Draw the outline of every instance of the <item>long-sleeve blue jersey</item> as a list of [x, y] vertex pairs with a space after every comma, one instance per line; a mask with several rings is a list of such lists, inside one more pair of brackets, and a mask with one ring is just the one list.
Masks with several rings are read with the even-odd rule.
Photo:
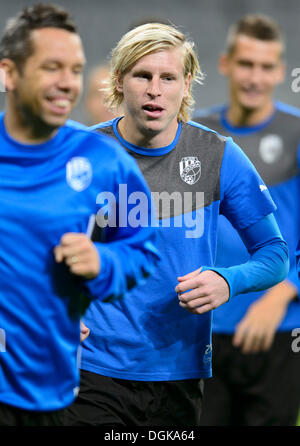
[[[295, 250], [299, 236], [300, 220], [300, 202], [299, 198], [300, 184], [300, 111], [283, 103], [275, 102], [274, 111], [266, 120], [254, 126], [238, 127], [231, 125], [226, 118], [227, 106], [221, 105], [196, 112], [194, 118], [197, 122], [210, 127], [223, 134], [232, 136], [255, 166], [268, 188], [277, 208], [274, 214], [281, 232], [289, 247], [290, 269], [286, 279], [300, 291], [300, 282], [297, 277], [295, 261]], [[232, 226], [228, 219], [222, 216], [220, 220], [218, 235], [218, 245], [216, 261], [217, 265], [225, 268], [245, 262], [249, 259], [249, 254], [239, 235]], [[214, 311], [213, 326], [213, 331], [217, 333], [234, 333], [236, 326], [246, 313], [250, 305], [262, 296], [264, 292], [252, 291], [240, 297], [237, 303], [235, 299]], [[278, 328], [279, 331], [289, 331], [300, 325], [300, 303], [299, 298], [292, 301], [289, 305], [286, 313]]]
[[[84, 319], [91, 331], [89, 336], [83, 344], [81, 368], [95, 373], [123, 379], [152, 381], [203, 378], [211, 376], [211, 311], [201, 315], [191, 314], [179, 306], [175, 288], [178, 283], [178, 278], [201, 267], [214, 267], [218, 222], [222, 212], [247, 239], [247, 247], [256, 251], [258, 240], [263, 244], [268, 236], [269, 252], [261, 249], [253, 263], [239, 269], [238, 275], [234, 270], [226, 271], [226, 278], [230, 284], [231, 291], [264, 286], [285, 276], [287, 261], [286, 247], [279, 232], [273, 228], [271, 216], [275, 206], [265, 185], [248, 159], [233, 141], [193, 122], [179, 123], [177, 134], [170, 145], [154, 149], [139, 147], [125, 141], [118, 131], [118, 119], [95, 126], [93, 130], [114, 136], [137, 161], [149, 185], [156, 204], [159, 225], [158, 244], [162, 259], [155, 273], [142, 285], [135, 288], [121, 301], [117, 301], [109, 307], [95, 300], [89, 308]], [[265, 260], [269, 265], [264, 271], [264, 276], [257, 285], [255, 279], [259, 276]], [[256, 229], [257, 238], [252, 237], [250, 226]], [[266, 258], [272, 250], [274, 261]], [[274, 242], [273, 249], [270, 245], [271, 238]], [[257, 230], [262, 225], [265, 230]]]
[[[99, 135], [68, 125], [61, 127], [52, 139], [42, 144], [26, 145], [18, 143], [6, 133], [3, 113], [0, 118], [0, 337], [0, 402], [25, 409], [40, 411], [56, 410], [65, 407], [73, 401], [79, 382], [77, 355], [80, 333], [79, 323], [82, 312], [91, 299], [96, 298], [106, 301], [121, 297], [131, 288], [151, 273], [159, 257], [154, 244], [155, 231], [149, 226], [120, 226], [118, 222], [120, 210], [126, 207], [119, 197], [120, 184], [126, 184], [128, 195], [138, 191], [151, 202], [148, 188], [136, 164], [115, 141], [104, 135]], [[101, 261], [101, 273], [94, 280], [83, 280], [70, 273], [66, 265], [55, 263], [53, 248], [60, 243], [62, 235], [69, 232], [85, 233], [91, 215], [97, 215], [102, 194], [111, 196], [111, 211], [116, 219], [116, 224], [99, 231], [99, 241], [95, 242]], [[144, 210], [151, 217], [151, 205]]]

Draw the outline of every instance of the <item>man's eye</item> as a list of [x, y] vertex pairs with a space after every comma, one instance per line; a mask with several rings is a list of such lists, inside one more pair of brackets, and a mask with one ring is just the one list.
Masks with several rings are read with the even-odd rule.
[[251, 68], [252, 67], [252, 63], [247, 61], [239, 61], [238, 64], [239, 66], [247, 68]]
[[264, 65], [263, 67], [264, 71], [271, 71], [275, 69], [275, 66], [273, 65]]
[[57, 66], [55, 65], [46, 65], [42, 68], [46, 71], [55, 71], [57, 68]]
[[77, 68], [73, 70], [73, 73], [77, 75], [81, 75], [83, 73], [83, 69], [81, 68]]
[[162, 77], [162, 79], [167, 81], [169, 82], [175, 80], [175, 77], [171, 75], [166, 75]]

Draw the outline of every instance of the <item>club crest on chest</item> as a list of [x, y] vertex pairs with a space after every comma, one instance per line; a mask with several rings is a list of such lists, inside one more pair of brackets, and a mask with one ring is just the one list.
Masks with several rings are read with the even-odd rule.
[[92, 178], [92, 167], [88, 159], [84, 157], [74, 157], [66, 164], [66, 178], [69, 185], [74, 190], [79, 192], [84, 190], [90, 185]]
[[186, 157], [182, 158], [179, 164], [180, 175], [182, 180], [188, 184], [191, 185], [195, 184], [200, 178], [201, 176], [201, 163], [198, 159], [197, 157], [191, 157], [193, 156], [189, 157]]

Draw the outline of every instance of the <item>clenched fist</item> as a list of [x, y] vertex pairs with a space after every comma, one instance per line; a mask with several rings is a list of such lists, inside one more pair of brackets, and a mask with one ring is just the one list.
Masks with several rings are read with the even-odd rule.
[[101, 264], [99, 254], [94, 244], [86, 234], [82, 233], [67, 233], [62, 236], [59, 245], [54, 248], [55, 261], [59, 263], [64, 261], [69, 267], [71, 272], [86, 279], [92, 279], [98, 276], [100, 272]]

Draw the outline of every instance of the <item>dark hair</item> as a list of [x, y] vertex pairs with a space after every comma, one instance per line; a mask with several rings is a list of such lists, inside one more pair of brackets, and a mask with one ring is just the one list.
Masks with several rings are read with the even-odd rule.
[[8, 20], [2, 37], [0, 43], [0, 59], [8, 58], [14, 61], [18, 69], [20, 70], [26, 60], [34, 51], [31, 39], [31, 33], [33, 30], [47, 27], [64, 29], [77, 34], [76, 26], [68, 12], [58, 6], [51, 4], [36, 4], [25, 8], [16, 16]]
[[243, 35], [264, 41], [275, 41], [281, 43], [282, 47], [282, 54], [284, 51], [284, 38], [281, 30], [278, 24], [271, 18], [263, 14], [250, 14], [243, 17], [235, 24], [230, 27], [227, 38], [227, 52], [232, 53], [235, 47], [236, 39], [239, 35]]

